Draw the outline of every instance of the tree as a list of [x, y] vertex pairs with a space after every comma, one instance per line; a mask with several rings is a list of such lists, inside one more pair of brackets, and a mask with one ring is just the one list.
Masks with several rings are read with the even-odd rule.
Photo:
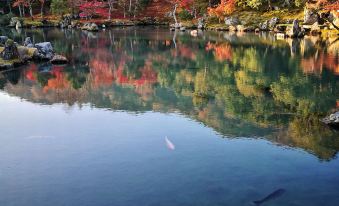
[[87, 18], [91, 19], [94, 16], [100, 16], [104, 17], [109, 15], [108, 14], [106, 7], [105, 9], [105, 4], [106, 3], [95, 0], [92, 0], [94, 1], [89, 1], [82, 4], [81, 4], [79, 8], [81, 12], [79, 15], [83, 18]]
[[112, 11], [114, 10], [114, 6], [117, 2], [117, 0], [107, 0], [107, 4], [109, 9], [108, 10], [109, 15], [108, 13], [108, 19], [111, 20]]
[[52, 0], [51, 5], [51, 10], [53, 14], [57, 14], [61, 15], [65, 14], [68, 10], [69, 8], [67, 4], [67, 0]]
[[178, 25], [177, 16], [176, 18], [176, 13], [178, 8], [188, 8], [191, 4], [192, 6], [193, 0], [167, 0], [167, 2], [170, 2], [173, 6], [173, 10], [172, 15], [176, 25]]
[[46, 2], [46, 0], [39, 0], [40, 4], [40, 10], [41, 16], [43, 19], [44, 13], [44, 6]]
[[15, 0], [13, 3], [13, 7], [18, 7], [20, 16], [21, 17], [25, 16], [24, 8], [28, 6], [27, 1], [25, 0]]
[[212, 16], [215, 16], [219, 18], [219, 21], [227, 15], [231, 14], [235, 9], [235, 6], [236, 0], [221, 0], [220, 4], [213, 8], [213, 7], [208, 8], [208, 14]]
[[32, 6], [35, 0], [15, 0], [13, 4], [13, 7], [17, 7], [19, 8], [20, 16], [24, 15], [24, 7], [28, 7], [29, 9], [29, 13], [32, 19], [33, 19], [33, 10]]
[[323, 22], [325, 21], [330, 23], [335, 29], [339, 30], [339, 25], [336, 25], [332, 16], [331, 18], [331, 11], [335, 11], [339, 10], [339, 2], [336, 0], [319, 0], [315, 2], [313, 2], [311, 1], [306, 4], [306, 7], [316, 13], [318, 17], [318, 22], [319, 20]]

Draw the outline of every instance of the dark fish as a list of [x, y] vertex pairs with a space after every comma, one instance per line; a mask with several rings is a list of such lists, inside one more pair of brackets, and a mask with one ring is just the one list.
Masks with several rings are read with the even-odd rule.
[[266, 202], [269, 201], [276, 199], [285, 193], [287, 191], [284, 189], [279, 189], [275, 191], [270, 194], [264, 198], [260, 200], [254, 201], [252, 202], [256, 205], [261, 205], [261, 204]]

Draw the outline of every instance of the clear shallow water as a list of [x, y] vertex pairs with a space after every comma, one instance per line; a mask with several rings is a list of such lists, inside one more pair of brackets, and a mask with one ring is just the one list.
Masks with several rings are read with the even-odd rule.
[[[140, 28], [136, 30], [130, 28], [104, 31], [96, 34], [55, 30], [15, 33], [8, 33], [19, 40], [25, 35], [34, 36], [36, 41], [47, 40], [52, 41], [56, 51], [65, 55], [71, 60], [70, 65], [63, 66], [37, 65], [33, 64], [20, 70], [2, 73], [0, 79], [2, 90], [0, 94], [0, 133], [0, 205], [180, 205], [253, 205], [252, 201], [261, 199], [281, 187], [287, 191], [283, 195], [262, 205], [336, 205], [339, 200], [339, 163], [336, 157], [339, 146], [339, 133], [324, 126], [317, 120], [323, 115], [337, 108], [338, 92], [338, 51], [325, 41], [313, 40], [310, 48], [303, 40], [292, 53], [288, 42], [274, 40], [273, 36], [240, 35], [217, 33], [207, 33], [196, 38], [178, 33], [173, 43], [173, 33], [160, 29]], [[174, 150], [169, 148], [166, 136], [175, 146]]]

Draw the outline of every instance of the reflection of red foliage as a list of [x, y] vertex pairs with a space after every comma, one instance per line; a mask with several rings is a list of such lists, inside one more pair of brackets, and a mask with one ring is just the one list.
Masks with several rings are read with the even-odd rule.
[[30, 64], [29, 68], [25, 71], [25, 75], [27, 79], [32, 81], [36, 81], [37, 66], [34, 64]]
[[92, 84], [94, 87], [98, 87], [102, 85], [111, 85], [114, 80], [113, 65], [112, 66], [109, 62], [101, 61], [98, 59], [92, 59], [90, 60], [91, 74], [92, 80]]
[[232, 60], [232, 50], [231, 46], [226, 43], [216, 44], [211, 43], [209, 42], [206, 46], [206, 51], [214, 50], [214, 53], [216, 60], [221, 61], [230, 60], [228, 61]]
[[121, 84], [125, 84], [137, 86], [141, 86], [145, 84], [153, 84], [157, 82], [157, 75], [155, 71], [153, 71], [152, 66], [152, 62], [148, 61], [146, 61], [145, 66], [142, 68], [140, 68], [141, 76], [139, 79], [136, 79], [130, 78], [124, 75], [124, 69], [125, 61], [120, 61], [117, 71], [116, 70], [117, 83]]
[[134, 80], [133, 79], [133, 84], [137, 86], [140, 86], [146, 84], [153, 84], [157, 82], [157, 74], [152, 68], [152, 62], [148, 61], [146, 61], [145, 66], [142, 68], [140, 70], [142, 74], [140, 79]]
[[301, 66], [304, 72], [304, 73], [321, 74], [321, 73], [324, 68], [324, 67], [333, 72], [334, 74], [339, 75], [339, 63], [336, 55], [334, 54], [329, 53], [327, 54], [323, 52], [319, 52], [321, 53], [317, 56], [313, 56], [309, 58], [301, 60]]
[[63, 67], [59, 66], [53, 66], [51, 72], [51, 74], [55, 77], [51, 79], [49, 79], [47, 84], [43, 89], [44, 92], [48, 92], [50, 90], [56, 90], [69, 88], [70, 85], [67, 79], [65, 74], [63, 72]]
[[179, 47], [178, 45], [178, 50], [175, 51], [174, 49], [172, 52], [172, 56], [174, 57], [178, 57], [178, 56], [186, 58], [193, 60], [197, 59], [195, 54], [192, 50], [191, 48], [181, 45]]

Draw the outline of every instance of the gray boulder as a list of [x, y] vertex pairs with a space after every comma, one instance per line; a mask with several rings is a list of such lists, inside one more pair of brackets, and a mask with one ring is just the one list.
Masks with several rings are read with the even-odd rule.
[[22, 28], [22, 25], [20, 21], [17, 22], [15, 27], [17, 28], [15, 29], [19, 29]]
[[93, 23], [85, 23], [82, 28], [84, 30], [95, 32], [93, 31], [99, 31], [99, 28], [97, 24]]
[[286, 29], [286, 35], [292, 38], [302, 38], [305, 34], [305, 33], [304, 29], [299, 26], [299, 21], [296, 19], [295, 19], [292, 26], [288, 26]]
[[186, 32], [186, 27], [180, 27], [180, 31], [184, 32], [185, 30]]
[[279, 21], [279, 18], [278, 17], [274, 17], [270, 19], [268, 23], [268, 26], [270, 30], [273, 30], [275, 28]]
[[16, 27], [18, 21], [19, 23], [20, 21], [21, 20], [17, 17], [12, 17], [9, 24], [10, 27]]
[[265, 31], [269, 30], [269, 23], [267, 20], [265, 21], [264, 22], [259, 24], [259, 28], [261, 31]]
[[59, 23], [60, 27], [63, 28], [68, 28], [72, 23], [72, 15], [64, 15]]
[[30, 37], [26, 37], [26, 38], [24, 42], [24, 46], [26, 47], [33, 48], [34, 46], [32, 42]]
[[204, 29], [205, 27], [205, 19], [203, 18], [199, 18], [198, 21], [198, 29]]
[[53, 48], [50, 42], [41, 42], [43, 43], [39, 43], [35, 44], [35, 48], [37, 48], [37, 51], [35, 53], [34, 58], [41, 60], [51, 60], [53, 58], [54, 54]]
[[339, 111], [337, 112], [336, 112], [323, 119], [322, 118], [322, 122], [323, 122], [328, 125], [334, 127], [339, 128]]
[[319, 22], [315, 22], [311, 27], [311, 31], [310, 31], [312, 35], [317, 35], [321, 33], [321, 29], [318, 23]]
[[317, 22], [318, 22], [319, 17], [317, 13], [313, 10], [305, 8], [304, 11], [304, 24], [312, 25]]
[[0, 36], [0, 46], [4, 46], [6, 42], [8, 39], [8, 37], [6, 36]]
[[50, 62], [53, 64], [64, 64], [68, 63], [68, 62], [67, 58], [61, 55], [55, 54], [57, 55], [54, 55]]
[[234, 17], [225, 17], [225, 18], [224, 20], [226, 25], [229, 26], [236, 26], [241, 24], [241, 23], [238, 18]]

